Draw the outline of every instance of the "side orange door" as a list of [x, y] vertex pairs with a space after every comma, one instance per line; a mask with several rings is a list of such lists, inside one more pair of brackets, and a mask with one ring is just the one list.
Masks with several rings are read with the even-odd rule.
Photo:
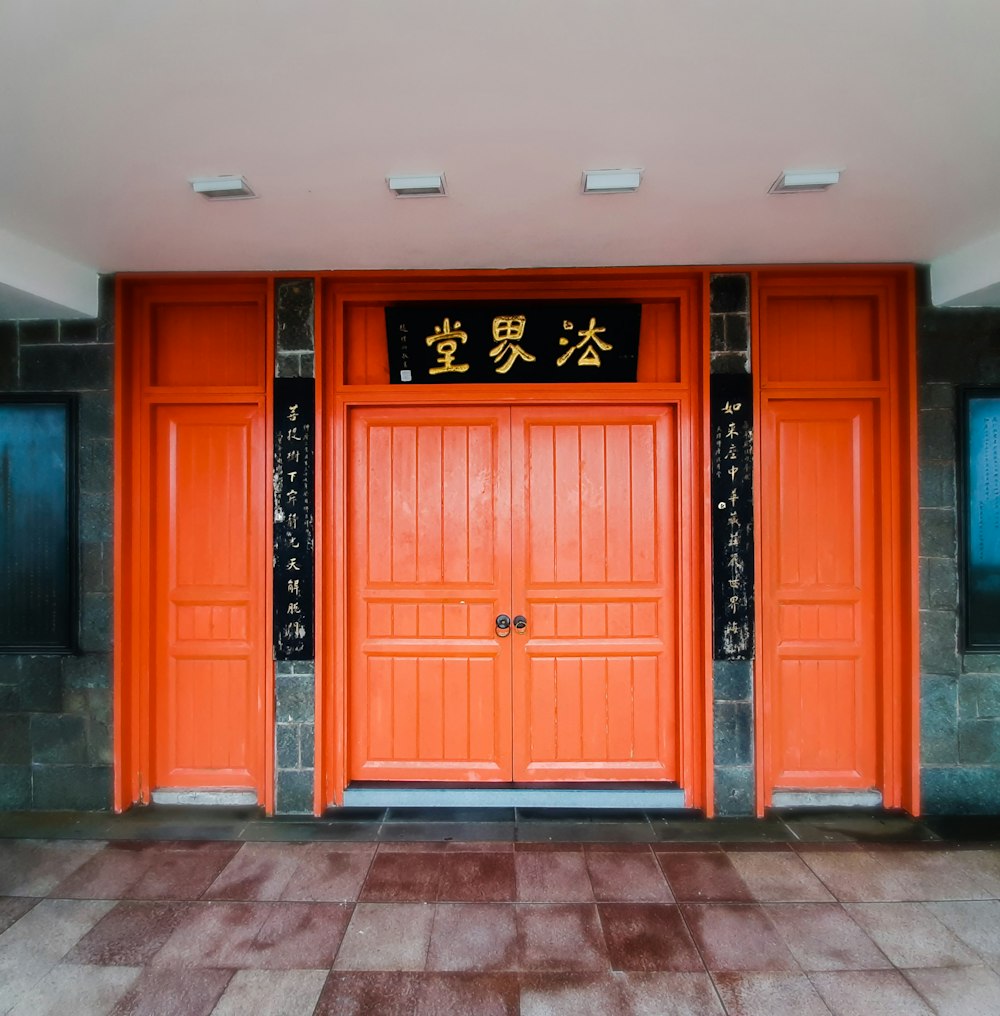
[[677, 708], [677, 550], [676, 421], [673, 409], [661, 407], [586, 405], [569, 408], [515, 408], [512, 412], [512, 441], [514, 577], [512, 611], [525, 617], [525, 629], [513, 632], [514, 776], [516, 781], [673, 780], [678, 778]]
[[495, 618], [511, 608], [509, 410], [488, 408], [425, 407], [350, 410], [348, 610], [350, 631], [348, 668], [350, 780], [510, 781], [511, 777], [510, 649], [513, 638], [497, 638]]
[[874, 470], [874, 411], [869, 400], [769, 400], [763, 420], [762, 500], [765, 531], [779, 537], [765, 544], [764, 647], [771, 735], [767, 749], [772, 789], [868, 789], [878, 786], [877, 753], [879, 604], [878, 600], [876, 531], [878, 478]]
[[771, 804], [775, 791], [806, 792], [866, 791], [892, 793], [885, 766], [895, 748], [886, 738], [902, 708], [893, 696], [894, 672], [901, 658], [894, 647], [893, 603], [900, 594], [896, 581], [900, 534], [894, 506], [899, 480], [893, 481], [890, 441], [894, 426], [891, 291], [863, 281], [819, 282], [776, 278], [761, 284], [759, 358], [760, 643], [758, 657], [761, 713], [762, 804]]
[[258, 399], [251, 402], [162, 404], [151, 408], [152, 633], [154, 676], [152, 683], [152, 788], [254, 789], [262, 802], [264, 771], [264, 679], [267, 624], [264, 549], [266, 545], [262, 493], [266, 488], [264, 411]]

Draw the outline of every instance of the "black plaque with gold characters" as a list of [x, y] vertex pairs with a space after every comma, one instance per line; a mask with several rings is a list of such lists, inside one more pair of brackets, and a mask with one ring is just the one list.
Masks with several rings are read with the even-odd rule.
[[500, 303], [411, 303], [388, 306], [385, 312], [391, 381], [396, 384], [545, 383], [635, 382], [637, 374], [641, 305], [619, 302], [570, 304], [513, 301]]
[[315, 401], [314, 380], [286, 378], [274, 380], [273, 509], [273, 575], [274, 655], [277, 660], [308, 660], [314, 657], [314, 510], [313, 503]]

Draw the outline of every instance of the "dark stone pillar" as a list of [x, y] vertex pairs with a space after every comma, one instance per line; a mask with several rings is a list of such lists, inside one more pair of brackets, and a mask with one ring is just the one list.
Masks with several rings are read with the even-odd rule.
[[[312, 812], [315, 771], [315, 661], [277, 661], [275, 679], [275, 790], [276, 812], [280, 814], [307, 814]], [[313, 378], [315, 373], [314, 284], [312, 279], [278, 279], [275, 283], [275, 317], [276, 353], [275, 376]]]
[[[753, 815], [755, 808], [754, 772], [753, 662], [749, 660], [714, 660], [713, 666], [715, 810], [719, 816]], [[710, 284], [710, 369], [712, 374], [750, 374], [750, 326], [749, 277], [743, 274], [713, 274]]]

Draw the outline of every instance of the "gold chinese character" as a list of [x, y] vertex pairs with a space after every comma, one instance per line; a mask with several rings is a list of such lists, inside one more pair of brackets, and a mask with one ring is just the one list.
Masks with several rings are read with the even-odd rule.
[[301, 570], [296, 557], [291, 557], [286, 564], [286, 571], [296, 571], [296, 572]]
[[737, 449], [735, 444], [730, 444], [727, 449], [726, 455], [723, 457], [727, 460], [737, 460], [738, 458]]
[[[612, 345], [598, 338], [598, 334], [606, 332], [605, 327], [597, 327], [596, 319], [592, 317], [587, 328], [576, 333], [580, 341], [568, 349], [556, 362], [557, 366], [563, 366], [577, 350], [582, 350], [581, 355], [577, 361], [577, 366], [601, 366], [599, 350], [608, 351], [612, 349]], [[559, 345], [570, 345], [570, 339], [565, 336], [559, 338]], [[563, 326], [564, 330], [572, 330], [573, 323], [565, 320]]]
[[289, 579], [287, 582], [287, 592], [298, 597], [300, 594], [300, 580], [296, 579]]
[[735, 466], [729, 467], [728, 473], [732, 481], [735, 481], [735, 479], [739, 473], [739, 468]]
[[287, 615], [297, 615], [301, 614], [301, 608], [298, 602], [293, 601], [288, 604], [286, 611]]
[[297, 449], [291, 449], [286, 452], [286, 461], [300, 462], [300, 451]]
[[437, 362], [439, 366], [429, 369], [428, 374], [433, 375], [451, 372], [465, 373], [469, 368], [469, 364], [455, 364], [454, 358], [459, 342], [466, 344], [468, 336], [466, 332], [460, 330], [461, 322], [456, 319], [452, 328], [449, 318], [444, 318], [443, 327], [435, 325], [433, 335], [426, 336], [426, 342], [428, 346], [434, 346], [438, 355]]
[[526, 321], [525, 315], [495, 316], [492, 325], [493, 338], [496, 344], [490, 351], [490, 356], [498, 365], [503, 358], [507, 357], [506, 362], [496, 368], [495, 373], [507, 373], [519, 357], [528, 362], [535, 362], [536, 357], [527, 352], [519, 345], [524, 333]]
[[289, 406], [287, 418], [290, 422], [294, 422], [298, 420], [298, 412], [299, 408], [298, 404], [294, 404]]
[[735, 403], [730, 403], [728, 400], [722, 408], [722, 413], [732, 415], [737, 412], [742, 408], [742, 403], [739, 402]]
[[724, 437], [731, 438], [737, 436], [736, 426], [735, 422], [730, 422], [726, 433]]

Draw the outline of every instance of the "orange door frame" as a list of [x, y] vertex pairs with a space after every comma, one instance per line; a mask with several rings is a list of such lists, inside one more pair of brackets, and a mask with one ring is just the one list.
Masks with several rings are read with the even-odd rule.
[[[318, 460], [322, 469], [318, 502], [319, 601], [317, 643], [317, 749], [316, 813], [343, 801], [347, 768], [347, 583], [346, 510], [347, 414], [352, 406], [429, 405], [459, 403], [474, 405], [559, 403], [571, 395], [575, 403], [668, 403], [676, 405], [680, 432], [677, 469], [684, 490], [680, 492], [679, 573], [685, 583], [679, 615], [680, 667], [677, 708], [681, 782], [690, 806], [711, 810], [711, 663], [706, 626], [708, 557], [705, 455], [707, 425], [702, 403], [707, 379], [708, 273], [676, 269], [583, 270], [329, 273], [321, 278], [322, 294], [318, 296], [317, 359], [321, 381]], [[673, 347], [661, 349], [649, 341], [650, 359], [645, 365], [640, 351], [639, 383], [627, 385], [526, 385], [455, 385], [414, 388], [389, 385], [382, 307], [396, 301], [503, 300], [586, 300], [618, 298], [644, 303], [644, 324], [654, 336], [661, 322], [673, 321]]]
[[[756, 571], [758, 579], [757, 646], [755, 665], [755, 724], [757, 811], [761, 815], [771, 802], [777, 717], [767, 659], [776, 624], [769, 612], [777, 608], [761, 592], [767, 554], [778, 534], [767, 532], [762, 496], [764, 463], [771, 450], [763, 448], [762, 410], [768, 399], [801, 398], [868, 400], [876, 408], [874, 452], [879, 473], [880, 516], [875, 581], [883, 622], [872, 647], [877, 715], [869, 718], [876, 730], [876, 769], [884, 806], [919, 814], [919, 715], [918, 534], [915, 329], [915, 281], [913, 267], [854, 266], [844, 268], [772, 269], [752, 271], [756, 443], [755, 448], [755, 483]], [[762, 348], [763, 301], [770, 294], [821, 298], [858, 297], [872, 301], [876, 309], [878, 349], [873, 354], [874, 379], [869, 382], [826, 380], [774, 382], [765, 376]]]
[[[153, 768], [153, 710], [150, 607], [152, 555], [151, 536], [150, 413], [157, 404], [256, 404], [263, 413], [265, 479], [269, 476], [271, 459], [273, 352], [273, 276], [240, 274], [183, 276], [119, 275], [116, 290], [115, 496], [114, 507], [114, 809], [119, 812], [136, 803], [149, 803]], [[205, 386], [187, 381], [150, 384], [150, 302], [169, 306], [185, 302], [242, 302], [256, 305], [264, 323], [258, 349], [250, 351], [257, 364], [245, 367], [257, 375], [254, 383], [224, 383]], [[259, 669], [258, 718], [260, 729], [252, 732], [256, 793], [269, 814], [274, 808], [274, 672], [271, 649], [271, 593], [270, 570], [271, 522], [269, 482], [263, 482], [260, 491], [262, 545], [253, 552], [261, 563], [260, 587], [263, 601], [255, 608], [264, 621], [256, 657]]]

